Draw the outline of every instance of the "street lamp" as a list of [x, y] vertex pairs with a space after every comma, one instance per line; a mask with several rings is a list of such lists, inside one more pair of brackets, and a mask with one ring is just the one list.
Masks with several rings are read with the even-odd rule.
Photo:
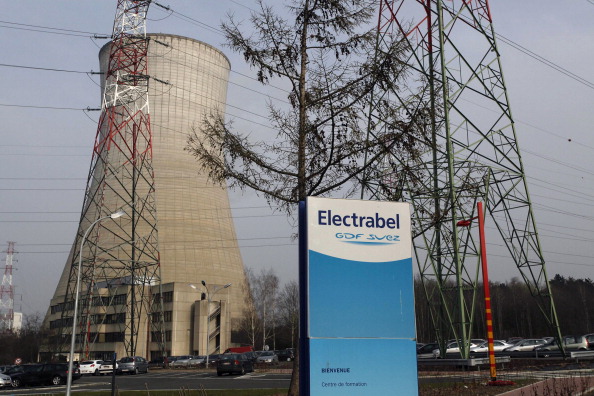
[[69, 356], [69, 367], [67, 381], [66, 395], [70, 396], [71, 394], [74, 350], [75, 346], [76, 328], [78, 304], [79, 298], [82, 262], [83, 246], [88, 234], [94, 226], [96, 224], [108, 218], [115, 219], [127, 214], [121, 209], [107, 216], [102, 217], [96, 220], [89, 226], [84, 234], [80, 244], [78, 268], [75, 296], [73, 319], [71, 341]]
[[[226, 288], [230, 287], [231, 283], [226, 284], [222, 286], [215, 287], [215, 288], [211, 294], [205, 282], [203, 279], [201, 282], [207, 292], [206, 293], [208, 305], [207, 308], [207, 321], [206, 344], [206, 368], [208, 368], [209, 358], [209, 344], [210, 336], [209, 332], [210, 316], [210, 306], [212, 301], [211, 297], [219, 291]], [[194, 289], [197, 289], [196, 285], [190, 284], [188, 285]]]

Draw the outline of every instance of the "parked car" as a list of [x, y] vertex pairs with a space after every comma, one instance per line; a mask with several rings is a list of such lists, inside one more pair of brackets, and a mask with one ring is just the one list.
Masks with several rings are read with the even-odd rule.
[[119, 365], [117, 371], [120, 373], [138, 374], [142, 372], [143, 373], [148, 373], [149, 368], [148, 367], [148, 362], [145, 358], [138, 356], [132, 356], [130, 357], [125, 357], [119, 360]]
[[[470, 352], [471, 354], [478, 353], [487, 353], [489, 352], [488, 345], [488, 341], [486, 341], [474, 347], [470, 347]], [[493, 351], [498, 352], [502, 351], [507, 348], [512, 346], [513, 345], [505, 342], [506, 341], [498, 340], [494, 340], [493, 343]]]
[[592, 334], [588, 334], [584, 335], [588, 343], [588, 349], [593, 350], [594, 350], [594, 333], [590, 333]]
[[[109, 375], [113, 373], [113, 366], [111, 361], [104, 361], [99, 368], [99, 374], [102, 375], [107, 374]], [[116, 374], [120, 374], [120, 373], [118, 369], [119, 365], [117, 360], [115, 364]]]
[[196, 355], [198, 356], [193, 356], [189, 363], [191, 367], [200, 365], [205, 364], [206, 360], [206, 356], [204, 355]]
[[246, 357], [252, 361], [252, 363], [256, 363], [257, 362], [257, 358], [260, 356], [261, 352], [262, 351], [249, 351], [247, 352], [242, 352]]
[[224, 351], [225, 354], [232, 353], [240, 353], [253, 352], [254, 350], [252, 346], [247, 345], [245, 346], [237, 347], [233, 347], [229, 348]]
[[12, 378], [8, 375], [4, 374], [0, 374], [0, 387], [7, 387], [12, 386]]
[[217, 375], [220, 376], [225, 373], [231, 374], [236, 373], [243, 375], [248, 372], [253, 372], [253, 366], [252, 361], [245, 356], [245, 354], [237, 354], [232, 353], [220, 355], [220, 357], [216, 364], [217, 371]]
[[434, 350], [439, 349], [439, 344], [437, 343], [428, 343], [417, 349], [417, 358], [434, 358], [436, 357], [433, 352]]
[[206, 356], [183, 356], [181, 357], [170, 364], [170, 367], [187, 367], [196, 366], [202, 363], [205, 363], [206, 359]]
[[277, 354], [279, 361], [290, 361], [294, 360], [295, 356], [294, 355], [294, 351], [291, 349], [287, 349], [283, 350], [277, 351]]
[[[589, 345], [588, 341], [585, 336], [569, 335], [568, 336], [564, 336], [562, 341], [564, 346], [565, 350], [589, 350]], [[549, 342], [543, 345], [534, 348], [534, 351], [539, 352], [556, 351], [560, 350], [555, 339], [554, 339]]]
[[277, 364], [279, 363], [279, 359], [277, 355], [272, 351], [262, 351], [256, 359], [256, 363], [260, 363]]
[[[25, 385], [47, 384], [60, 385], [66, 383], [68, 375], [69, 364], [65, 363], [48, 363], [46, 364], [28, 364], [17, 366], [7, 371], [6, 375], [10, 375], [13, 388]], [[79, 369], [75, 368], [72, 374], [72, 380], [76, 380], [81, 377]]]
[[80, 363], [79, 368], [81, 375], [87, 374], [98, 375], [99, 375], [99, 369], [103, 362], [102, 360], [88, 360]]
[[506, 352], [516, 352], [529, 351], [533, 351], [535, 347], [543, 345], [548, 342], [544, 339], [523, 339], [518, 341], [513, 345], [503, 350]]
[[507, 343], [514, 345], [521, 340], [525, 339], [522, 337], [511, 337], [506, 340]]
[[[460, 353], [460, 349], [457, 341], [453, 341], [453, 342], [448, 343], [446, 347], [446, 354], [455, 353]], [[434, 357], [439, 358], [440, 356], [440, 350], [436, 348], [433, 352]], [[470, 344], [470, 348], [472, 348], [477, 346], [479, 345], [471, 341]], [[475, 340], [478, 341], [484, 342], [484, 340]]]
[[209, 365], [215, 365], [222, 355], [218, 354], [212, 354], [208, 356], [208, 360], [207, 361]]
[[158, 367], [165, 368], [166, 366], [166, 358], [162, 357], [158, 357], [160, 358], [156, 358], [149, 361], [149, 367]]

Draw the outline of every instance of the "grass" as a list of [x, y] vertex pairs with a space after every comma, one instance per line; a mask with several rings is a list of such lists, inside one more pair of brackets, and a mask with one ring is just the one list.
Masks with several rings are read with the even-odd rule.
[[419, 396], [444, 396], [448, 395], [465, 396], [473, 396], [477, 395], [484, 396], [495, 396], [507, 391], [525, 386], [535, 382], [535, 380], [520, 380], [514, 381], [516, 385], [504, 386], [489, 386], [484, 382], [475, 381], [453, 382], [446, 382], [434, 384], [421, 384], [419, 388]]

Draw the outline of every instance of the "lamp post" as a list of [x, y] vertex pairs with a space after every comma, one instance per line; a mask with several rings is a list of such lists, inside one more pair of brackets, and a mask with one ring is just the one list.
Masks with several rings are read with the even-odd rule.
[[94, 221], [87, 229], [84, 234], [80, 244], [78, 268], [76, 287], [75, 294], [74, 308], [72, 329], [71, 342], [69, 354], [69, 367], [67, 381], [66, 395], [71, 396], [72, 375], [73, 369], [73, 360], [75, 344], [77, 315], [79, 297], [81, 276], [82, 260], [83, 246], [88, 234], [94, 226], [96, 224], [108, 218], [115, 219], [127, 214], [121, 209], [107, 216], [102, 217]]
[[[226, 284], [223, 286], [216, 287], [211, 294], [205, 282], [203, 279], [201, 282], [207, 292], [206, 293], [208, 305], [207, 308], [207, 314], [206, 349], [206, 368], [208, 368], [209, 360], [209, 349], [210, 333], [209, 335], [210, 313], [211, 297], [219, 291], [227, 288], [231, 286], [231, 283]], [[193, 288], [193, 289], [197, 289], [196, 285], [190, 284], [189, 286]]]

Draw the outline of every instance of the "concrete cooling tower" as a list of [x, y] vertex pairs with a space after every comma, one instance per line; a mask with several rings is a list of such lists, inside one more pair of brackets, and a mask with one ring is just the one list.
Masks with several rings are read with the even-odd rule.
[[[211, 111], [224, 111], [230, 67], [228, 59], [216, 48], [193, 39], [167, 34], [149, 34], [147, 51], [148, 99], [151, 137], [146, 151], [152, 150], [152, 171], [115, 173], [107, 180], [104, 175], [113, 161], [121, 161], [103, 145], [96, 142], [93, 156], [103, 161], [91, 169], [79, 231], [44, 321], [50, 332], [49, 342], [42, 349], [42, 359], [66, 356], [72, 332], [76, 267], [82, 256], [82, 277], [76, 336], [75, 358], [111, 359], [114, 352], [120, 357], [133, 354], [151, 359], [167, 355], [221, 353], [232, 344], [231, 338], [247, 301], [244, 272], [226, 189], [208, 182], [206, 176], [199, 173], [195, 158], [185, 150], [188, 135]], [[155, 221], [139, 234], [123, 232], [127, 223], [142, 216], [138, 199], [126, 198], [128, 179], [152, 180], [147, 189], [154, 192], [152, 202]], [[154, 248], [155, 266], [150, 275], [140, 276], [140, 268], [147, 259], [125, 259], [115, 250], [131, 239], [142, 239], [155, 238]], [[102, 48], [99, 55], [102, 73], [106, 73], [111, 55], [110, 43]], [[128, 216], [112, 220], [103, 205], [121, 208]], [[110, 132], [106, 126], [98, 132], [98, 141]], [[143, 252], [129, 252], [124, 257], [142, 257]], [[91, 226], [88, 240], [80, 235]], [[94, 227], [92, 219], [107, 218]], [[111, 230], [110, 238], [100, 239]], [[102, 92], [107, 84], [103, 77]]]

